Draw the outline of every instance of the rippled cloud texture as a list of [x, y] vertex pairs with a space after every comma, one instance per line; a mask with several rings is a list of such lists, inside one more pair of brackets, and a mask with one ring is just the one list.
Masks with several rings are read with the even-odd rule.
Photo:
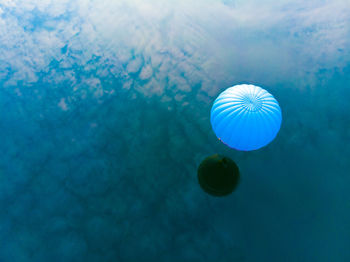
[[[1, 70], [4, 75], [11, 68], [14, 72], [7, 84], [24, 79], [29, 82], [38, 81], [38, 72], [47, 71], [52, 61], [58, 61], [60, 69], [71, 69], [77, 63], [85, 70], [91, 70], [93, 65], [89, 66], [96, 56], [100, 59], [92, 64], [100, 66], [97, 76], [102, 77], [109, 73], [114, 73], [118, 77], [137, 73], [140, 79], [159, 82], [168, 77], [170, 81], [179, 82], [183, 81], [182, 91], [190, 91], [192, 82], [204, 80], [205, 88], [213, 90], [211, 81], [231, 76], [234, 81], [238, 74], [248, 74], [254, 71], [262, 71], [266, 74], [272, 74], [271, 78], [289, 76], [309, 72], [313, 73], [321, 68], [345, 66], [349, 55], [349, 3], [344, 1], [282, 1], [276, 4], [272, 1], [266, 1], [262, 4], [255, 1], [233, 1], [226, 3], [208, 1], [167, 1], [90, 1], [7, 1], [1, 5]], [[163, 94], [164, 89], [142, 85], [139, 90], [146, 94]], [[74, 76], [60, 76], [66, 79], [74, 81]], [[185, 73], [183, 80], [178, 76]], [[51, 76], [56, 79], [56, 75]]]
[[[348, 0], [220, 1], [208, 0], [174, 1], [108, 0], [40, 1], [1, 0], [0, 5], [0, 132], [0, 204], [7, 210], [0, 215], [0, 248], [0, 261], [187, 261], [350, 261], [349, 169], [350, 141], [349, 105], [350, 83], [350, 4]], [[273, 143], [260, 151], [243, 153], [228, 149], [217, 140], [210, 127], [209, 114], [211, 104], [219, 93], [228, 87], [239, 83], [249, 83], [261, 86], [273, 94], [280, 103], [284, 119], [280, 133]], [[236, 193], [225, 199], [211, 198], [201, 191], [196, 180], [196, 168], [203, 158], [216, 152], [223, 153], [236, 160], [242, 171], [242, 181]]]

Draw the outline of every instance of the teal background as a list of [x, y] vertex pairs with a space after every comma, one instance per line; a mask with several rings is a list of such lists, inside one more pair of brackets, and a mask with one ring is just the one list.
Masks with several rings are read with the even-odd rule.
[[[211, 0], [171, 1], [150, 0], [110, 1], [76, 0], [72, 1], [4, 0], [0, 3], [0, 262], [35, 261], [180, 261], [350, 261], [350, 176], [350, 117], [350, 5], [348, 0], [275, 1], [215, 1]], [[273, 94], [281, 106], [283, 117], [281, 130], [273, 142], [260, 151], [240, 152], [230, 149], [216, 139], [210, 125], [210, 108], [216, 96], [228, 87], [241, 83], [257, 84]], [[197, 168], [202, 159], [214, 153], [224, 154], [235, 160], [241, 171], [241, 183], [233, 194], [224, 198], [211, 197], [201, 190], [197, 181]]]

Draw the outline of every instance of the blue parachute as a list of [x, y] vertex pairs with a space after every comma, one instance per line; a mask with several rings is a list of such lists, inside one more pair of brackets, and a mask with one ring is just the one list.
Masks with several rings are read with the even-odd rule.
[[270, 143], [276, 136], [281, 126], [282, 116], [280, 107], [276, 99], [267, 91], [257, 86], [251, 85], [244, 84], [231, 87], [222, 92], [215, 100], [211, 110], [211, 125], [217, 137], [224, 143], [230, 147], [238, 150], [247, 151], [258, 149]]

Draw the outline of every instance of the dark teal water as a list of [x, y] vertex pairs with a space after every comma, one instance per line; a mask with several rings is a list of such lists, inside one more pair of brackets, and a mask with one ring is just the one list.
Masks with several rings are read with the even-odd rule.
[[[18, 1], [0, 1], [0, 262], [35, 261], [244, 261], [350, 261], [350, 145], [350, 29], [350, 5], [348, 1], [284, 1], [277, 4], [272, 1], [152, 1]], [[267, 89], [279, 101], [283, 116], [282, 127], [276, 139], [264, 149], [251, 152], [241, 152], [228, 148], [215, 137], [209, 122], [211, 105], [217, 95], [228, 87], [241, 83], [251, 83]], [[214, 153], [224, 154], [235, 160], [241, 170], [241, 181], [236, 191], [228, 197], [218, 198], [207, 195], [197, 183], [197, 168], [202, 159]]]

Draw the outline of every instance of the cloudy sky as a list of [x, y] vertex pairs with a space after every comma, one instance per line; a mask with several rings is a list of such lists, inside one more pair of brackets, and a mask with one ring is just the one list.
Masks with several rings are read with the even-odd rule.
[[[0, 202], [3, 210], [0, 214], [0, 244], [0, 261], [106, 261], [151, 261], [155, 258], [168, 261], [350, 261], [350, 210], [349, 178], [350, 132], [350, 4], [349, 0], [287, 0], [277, 1], [157, 0], [105, 0], [42, 1], [36, 0], [0, 0], [0, 169]], [[259, 151], [243, 153], [228, 148], [217, 140], [210, 126], [209, 114], [212, 103], [219, 93], [228, 87], [241, 83], [257, 84], [271, 92], [281, 104], [283, 119], [282, 128], [275, 141]], [[227, 198], [219, 199], [208, 196], [197, 185], [196, 170], [202, 158], [215, 153], [227, 154], [240, 166], [242, 180], [237, 191]]]

